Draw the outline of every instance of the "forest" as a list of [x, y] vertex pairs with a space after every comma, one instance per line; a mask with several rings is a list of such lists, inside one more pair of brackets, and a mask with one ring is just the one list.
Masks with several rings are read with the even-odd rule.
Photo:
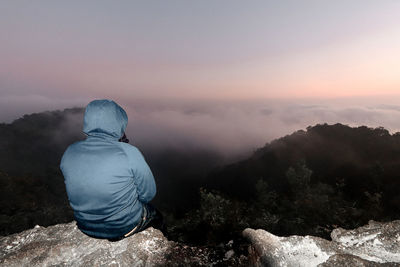
[[[386, 221], [400, 218], [400, 197], [398, 193], [400, 186], [400, 133], [390, 134], [385, 128], [370, 128], [366, 126], [352, 127], [341, 124], [318, 124], [274, 140], [257, 149], [249, 158], [223, 165], [220, 156], [215, 150], [190, 151], [180, 150], [147, 151], [139, 146], [153, 171], [158, 187], [158, 194], [153, 202], [163, 213], [166, 219], [169, 239], [191, 244], [216, 244], [232, 239], [240, 239], [240, 233], [247, 227], [264, 229], [278, 235], [314, 235], [329, 239], [329, 232], [336, 227], [353, 228], [363, 225], [370, 220]], [[58, 167], [62, 154], [69, 144], [85, 138], [78, 123], [73, 125], [68, 121], [71, 115], [84, 113], [80, 107], [61, 111], [50, 111], [26, 115], [8, 124], [0, 124], [0, 235], [6, 235], [30, 228], [37, 224], [45, 226], [73, 220], [73, 213], [69, 207], [62, 175]]]

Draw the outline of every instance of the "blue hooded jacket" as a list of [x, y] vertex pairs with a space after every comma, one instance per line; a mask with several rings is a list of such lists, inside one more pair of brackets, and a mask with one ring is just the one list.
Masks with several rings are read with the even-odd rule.
[[64, 176], [67, 193], [70, 205], [74, 211], [74, 216], [80, 230], [91, 236], [102, 238], [118, 238], [132, 230], [141, 221], [142, 207], [143, 203], [147, 203], [155, 196], [156, 188], [153, 174], [139, 150], [130, 144], [118, 141], [124, 133], [128, 120], [126, 112], [117, 104], [113, 101], [107, 100], [96, 100], [89, 103], [85, 110], [83, 131], [88, 136], [85, 140], [77, 142], [69, 146], [62, 157], [60, 167]]

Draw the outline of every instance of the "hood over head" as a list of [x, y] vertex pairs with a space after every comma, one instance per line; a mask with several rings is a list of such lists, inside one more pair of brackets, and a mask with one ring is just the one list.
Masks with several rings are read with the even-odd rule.
[[128, 122], [128, 118], [126, 112], [118, 104], [111, 100], [104, 99], [102, 100], [94, 100], [88, 104], [85, 111], [84, 118], [83, 132], [89, 136], [104, 136], [113, 138], [118, 139], [122, 136], [125, 131]]

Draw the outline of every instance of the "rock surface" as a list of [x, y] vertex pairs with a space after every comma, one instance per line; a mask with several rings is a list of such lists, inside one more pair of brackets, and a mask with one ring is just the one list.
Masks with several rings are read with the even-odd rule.
[[89, 237], [80, 232], [77, 228], [75, 222], [60, 224], [46, 228], [38, 226], [32, 229], [23, 232], [0, 238], [0, 266], [115, 266], [179, 266], [242, 265], [239, 258], [224, 259], [222, 255], [219, 259], [214, 250], [206, 247], [191, 247], [167, 240], [159, 230], [151, 228], [120, 241], [114, 242]]
[[242, 234], [250, 241], [249, 256], [239, 255], [232, 248], [232, 240], [219, 252], [217, 247], [192, 247], [170, 241], [158, 230], [151, 228], [120, 241], [116, 242], [91, 238], [80, 232], [74, 222], [52, 226], [46, 228], [38, 226], [32, 229], [16, 234], [0, 238], [0, 266], [248, 266], [248, 258], [253, 265], [262, 266], [400, 266], [400, 220], [387, 223], [381, 223], [370, 221], [368, 225], [353, 230], [335, 229], [331, 234], [332, 241], [312, 236], [299, 236], [279, 237], [262, 230], [246, 229]]
[[251, 244], [249, 257], [254, 265], [259, 266], [369, 266], [400, 266], [400, 220], [387, 223], [381, 223], [370, 221], [368, 225], [352, 230], [347, 230], [340, 228], [333, 230], [331, 234], [332, 241], [312, 236], [299, 236], [279, 237], [263, 230], [246, 229], [243, 234], [250, 242]]

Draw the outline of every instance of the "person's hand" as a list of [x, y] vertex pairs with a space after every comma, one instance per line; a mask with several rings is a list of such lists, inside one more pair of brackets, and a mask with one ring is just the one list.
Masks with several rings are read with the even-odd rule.
[[118, 141], [122, 142], [129, 143], [129, 139], [127, 138], [125, 132], [123, 135]]

